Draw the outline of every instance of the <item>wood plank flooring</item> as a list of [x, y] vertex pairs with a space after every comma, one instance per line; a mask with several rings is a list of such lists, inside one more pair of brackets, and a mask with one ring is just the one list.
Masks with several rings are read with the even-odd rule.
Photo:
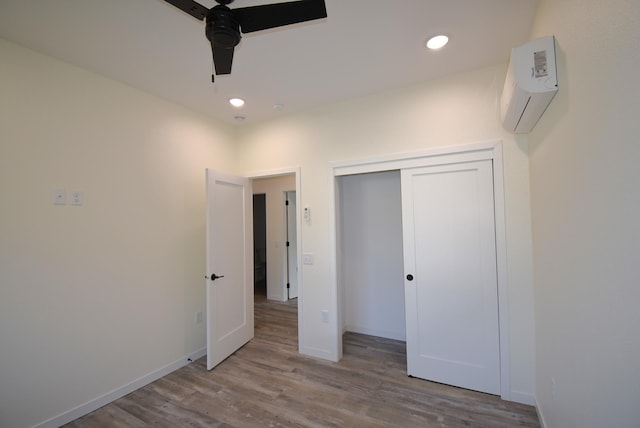
[[118, 427], [439, 427], [540, 427], [534, 407], [503, 401], [498, 397], [407, 377], [404, 342], [351, 333], [344, 335], [344, 359], [337, 364], [299, 355], [297, 351], [297, 308], [293, 304], [270, 302], [257, 296], [255, 310], [255, 338], [212, 371], [207, 371], [205, 357], [65, 426], [72, 428]]

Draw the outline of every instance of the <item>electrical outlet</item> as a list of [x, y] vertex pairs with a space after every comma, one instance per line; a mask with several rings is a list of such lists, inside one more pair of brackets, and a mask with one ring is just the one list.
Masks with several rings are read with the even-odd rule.
[[329, 321], [329, 311], [327, 310], [322, 310], [321, 313], [321, 319], [323, 323], [328, 323]]
[[195, 323], [197, 324], [201, 324], [203, 321], [203, 313], [202, 311], [198, 311], [195, 316]]

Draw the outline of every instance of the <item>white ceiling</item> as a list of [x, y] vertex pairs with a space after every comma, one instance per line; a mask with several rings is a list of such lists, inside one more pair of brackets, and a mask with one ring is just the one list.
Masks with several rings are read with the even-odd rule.
[[[217, 76], [215, 84], [211, 83], [212, 60], [210, 46], [205, 36], [203, 23], [161, 0], [0, 0], [0, 37], [130, 85], [232, 124], [251, 123], [464, 71], [507, 61], [511, 48], [528, 40], [538, 0], [326, 0], [328, 18], [321, 20], [246, 35], [236, 49], [231, 76]], [[438, 52], [428, 51], [423, 45], [428, 36], [443, 32], [450, 36], [450, 44]], [[279, 2], [277, 0], [236, 0], [230, 8]], [[228, 99], [235, 96], [242, 97], [248, 102], [240, 111], [228, 105]], [[214, 0], [201, 0], [205, 7], [215, 6]], [[274, 108], [275, 102], [285, 104], [281, 111]], [[245, 115], [244, 122], [233, 118], [237, 115]]]

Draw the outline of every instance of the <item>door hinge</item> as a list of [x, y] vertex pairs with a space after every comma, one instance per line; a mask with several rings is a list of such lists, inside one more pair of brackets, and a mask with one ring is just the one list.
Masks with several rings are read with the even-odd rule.
[[287, 199], [285, 202], [286, 207], [287, 206], [289, 205], [289, 201]]
[[287, 289], [290, 289], [290, 283], [287, 283]]
[[290, 246], [290, 242], [288, 240], [286, 243], [286, 247], [289, 247]]

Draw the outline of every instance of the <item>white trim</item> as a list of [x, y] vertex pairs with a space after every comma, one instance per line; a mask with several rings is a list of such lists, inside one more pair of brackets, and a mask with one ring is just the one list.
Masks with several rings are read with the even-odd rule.
[[337, 230], [337, 216], [339, 212], [339, 202], [337, 198], [339, 190], [337, 181], [330, 170], [328, 175], [329, 181], [329, 194], [328, 207], [329, 233], [328, 237], [329, 241], [329, 277], [335, 280], [334, 286], [330, 288], [331, 295], [330, 302], [336, 302], [333, 306], [334, 310], [330, 312], [332, 327], [336, 333], [334, 345], [328, 353], [330, 355], [329, 359], [336, 362], [341, 360], [343, 356], [342, 337], [343, 324], [342, 307], [342, 291], [341, 282], [339, 279], [337, 262], [340, 251]]
[[179, 359], [163, 367], [109, 392], [74, 408], [61, 414], [35, 425], [38, 428], [56, 428], [90, 413], [116, 400], [161, 378], [187, 365], [200, 358], [206, 356], [206, 347]]
[[542, 410], [539, 405], [535, 404], [536, 412], [538, 416], [539, 421], [541, 426], [541, 428], [546, 428], [547, 426]]
[[328, 350], [314, 347], [310, 346], [300, 346], [299, 352], [304, 355], [329, 361], [334, 362], [338, 362], [339, 360], [334, 353]]
[[[337, 176], [386, 171], [448, 163], [473, 161], [478, 160], [491, 159], [493, 156], [487, 154], [491, 154], [497, 146], [501, 145], [501, 141], [492, 141], [488, 142], [484, 142], [446, 147], [428, 149], [417, 151], [399, 153], [357, 160], [342, 161], [330, 162], [333, 171], [333, 175]], [[456, 160], [446, 160], [455, 156]]]
[[[432, 148], [420, 151], [399, 153], [357, 160], [331, 162], [329, 206], [335, 215], [330, 216], [330, 245], [333, 250], [330, 261], [331, 277], [334, 281], [333, 291], [335, 295], [337, 309], [341, 307], [337, 297], [342, 286], [337, 275], [336, 221], [337, 205], [336, 177], [347, 175], [413, 168], [418, 167], [489, 159], [493, 160], [496, 233], [496, 247], [498, 290], [498, 308], [500, 347], [500, 381], [501, 399], [511, 400], [510, 373], [510, 343], [509, 336], [507, 264], [505, 212], [502, 141], [496, 140], [460, 145]], [[341, 358], [342, 326], [336, 323], [336, 341], [335, 348]]]
[[256, 179], [274, 177], [295, 174], [299, 174], [301, 169], [300, 167], [290, 167], [288, 168], [281, 168], [277, 169], [269, 170], [256, 171], [245, 174], [239, 174], [251, 179]]
[[367, 335], [406, 342], [406, 335], [404, 332], [373, 329], [367, 327], [363, 327], [351, 325], [347, 325], [344, 332], [350, 332]]
[[506, 400], [512, 400], [512, 394], [510, 380], [510, 357], [509, 298], [506, 235], [506, 226], [504, 180], [504, 170], [502, 144], [498, 143], [493, 151], [494, 197], [494, 208], [496, 241], [496, 265], [498, 285], [498, 306], [499, 326], [501, 373], [501, 399]]
[[535, 406], [536, 400], [535, 402], [535, 397], [533, 394], [515, 390], [511, 390], [511, 397], [509, 401], [515, 402], [526, 405]]

